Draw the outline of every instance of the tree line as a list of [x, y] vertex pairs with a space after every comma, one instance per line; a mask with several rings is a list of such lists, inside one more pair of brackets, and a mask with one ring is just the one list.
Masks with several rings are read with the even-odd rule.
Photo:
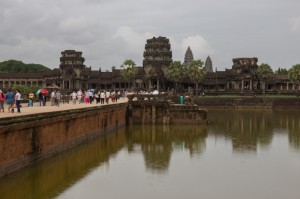
[[34, 64], [32, 63], [26, 64], [21, 61], [17, 60], [8, 60], [6, 61], [0, 62], [0, 72], [9, 72], [20, 73], [18, 72], [27, 73], [36, 73], [46, 71], [52, 70], [51, 69], [43, 65], [39, 64]]

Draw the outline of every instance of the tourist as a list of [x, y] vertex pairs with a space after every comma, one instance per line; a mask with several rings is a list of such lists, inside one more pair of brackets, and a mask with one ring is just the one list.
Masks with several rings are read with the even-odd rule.
[[56, 99], [56, 104], [59, 108], [60, 105], [61, 99], [61, 94], [59, 90], [58, 90], [55, 95]]
[[98, 89], [96, 92], [95, 90], [95, 95], [94, 95], [96, 100], [96, 104], [100, 103], [100, 92]]
[[71, 93], [70, 97], [71, 96], [72, 101], [74, 105], [76, 104], [77, 94], [75, 91], [75, 90]]
[[85, 98], [85, 103], [88, 104], [89, 102], [89, 90], [87, 92], [86, 90], [84, 94]]
[[105, 96], [105, 92], [102, 90], [100, 94], [100, 103], [103, 104], [104, 104]]
[[110, 95], [111, 95], [109, 90], [107, 90], [105, 94], [106, 100], [106, 104], [110, 103], [109, 102]]
[[115, 98], [116, 102], [118, 102], [119, 94], [119, 93], [116, 89], [115, 94]]
[[4, 112], [4, 108], [5, 96], [3, 92], [2, 91], [1, 89], [0, 92], [0, 113], [2, 109], [2, 112]]
[[93, 92], [90, 90], [88, 90], [89, 102], [91, 105], [93, 101]]
[[38, 95], [40, 106], [44, 106], [45, 104], [44, 98], [44, 94], [41, 92], [39, 92]]
[[111, 93], [111, 98], [112, 102], [115, 102], [115, 92], [113, 90]]
[[20, 113], [21, 112], [20, 108], [21, 106], [21, 96], [20, 91], [18, 88], [16, 91], [15, 99], [16, 109], [17, 107], [17, 112]]
[[28, 96], [28, 107], [31, 106], [33, 106], [34, 95], [35, 94], [31, 91]]
[[81, 90], [78, 90], [77, 93], [77, 98], [80, 105], [82, 102], [82, 96], [83, 94]]
[[6, 94], [6, 102], [8, 106], [8, 110], [9, 114], [11, 112], [13, 113], [14, 111], [14, 107], [13, 109], [14, 103], [14, 93], [10, 90], [12, 89], [8, 89], [7, 93]]
[[56, 94], [54, 89], [51, 93], [50, 100], [51, 106], [54, 106], [56, 103]]

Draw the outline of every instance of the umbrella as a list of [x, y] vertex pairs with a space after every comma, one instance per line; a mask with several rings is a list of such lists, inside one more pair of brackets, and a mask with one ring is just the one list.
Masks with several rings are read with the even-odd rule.
[[40, 89], [35, 93], [38, 95], [40, 93], [47, 95], [48, 94], [48, 90], [44, 89]]

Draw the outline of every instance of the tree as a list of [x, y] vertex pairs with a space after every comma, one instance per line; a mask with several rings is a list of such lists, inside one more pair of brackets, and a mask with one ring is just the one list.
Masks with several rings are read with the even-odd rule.
[[279, 66], [278, 70], [275, 71], [275, 74], [278, 75], [288, 75], [288, 70], [285, 68], [280, 68]]
[[263, 94], [265, 94], [266, 87], [266, 83], [270, 78], [271, 80], [272, 74], [273, 76], [273, 71], [269, 65], [267, 64], [262, 63], [258, 68], [256, 72], [257, 72], [258, 77], [262, 80], [264, 84], [263, 89]]
[[300, 75], [300, 64], [297, 64], [293, 66], [292, 67], [288, 72], [288, 75], [291, 80], [293, 83], [293, 84], [298, 86], [298, 91], [299, 91]]
[[121, 66], [121, 75], [124, 79], [128, 81], [128, 85], [129, 89], [131, 87], [131, 83], [135, 78], [137, 74], [137, 68], [135, 67], [136, 65], [134, 61], [130, 60], [125, 60]]
[[206, 71], [203, 66], [204, 63], [200, 60], [194, 60], [190, 62], [187, 67], [187, 74], [190, 79], [195, 83], [196, 92], [196, 96], [198, 96], [198, 86], [200, 82], [204, 79], [206, 72]]
[[41, 72], [45, 71], [50, 70], [50, 69], [42, 65], [38, 64], [26, 64], [21, 61], [15, 60], [7, 60], [9, 61], [0, 62], [0, 72], [15, 72], [13, 73], [21, 72], [25, 73], [36, 72]]
[[180, 61], [173, 61], [169, 66], [167, 72], [167, 78], [172, 81], [175, 82], [175, 91], [177, 91], [178, 85], [178, 83], [182, 81], [184, 78], [186, 74], [185, 74], [183, 65], [182, 65]]

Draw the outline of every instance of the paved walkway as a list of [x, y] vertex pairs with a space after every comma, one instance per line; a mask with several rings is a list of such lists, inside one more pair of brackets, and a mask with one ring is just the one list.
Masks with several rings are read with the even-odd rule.
[[[55, 106], [51, 106], [49, 100], [46, 104], [46, 106], [39, 106], [39, 102], [35, 102], [33, 106], [29, 108], [27, 104], [22, 104], [21, 111], [21, 113], [18, 113], [16, 108], [14, 109], [14, 113], [8, 113], [7, 105], [5, 105], [5, 112], [0, 112], [0, 118], [13, 117], [27, 115], [39, 113], [50, 112], [66, 110], [73, 109], [77, 109], [89, 107], [98, 106], [104, 106], [108, 104], [104, 103], [106, 104], [96, 104], [95, 102], [91, 104], [87, 104], [83, 103], [84, 104], [77, 104], [79, 103], [73, 104], [72, 102], [68, 103], [61, 103], [59, 107]], [[111, 102], [110, 100], [109, 104], [122, 103], [126, 102], [129, 100], [126, 98], [121, 98], [117, 101], [119, 102]]]

